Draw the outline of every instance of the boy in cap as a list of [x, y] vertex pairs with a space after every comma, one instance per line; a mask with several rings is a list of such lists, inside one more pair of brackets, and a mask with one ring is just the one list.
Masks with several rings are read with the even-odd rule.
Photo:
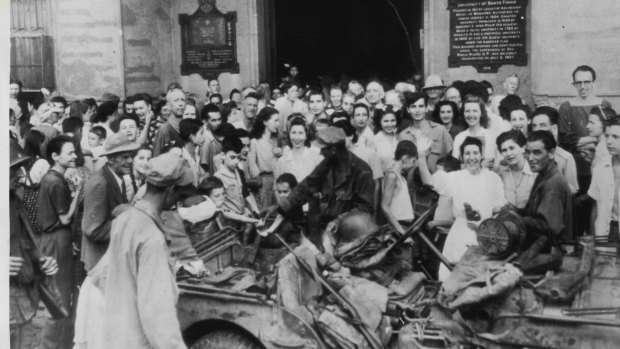
[[131, 172], [134, 152], [140, 147], [137, 143], [132, 143], [125, 134], [117, 133], [108, 137], [104, 146], [103, 156], [107, 157], [107, 162], [90, 177], [85, 185], [84, 214], [82, 222], [82, 229], [83, 233], [81, 258], [88, 272], [94, 267], [105, 252], [109, 242], [109, 235], [112, 219], [112, 211], [118, 205], [129, 202], [128, 191], [132, 186], [123, 178]]
[[116, 209], [110, 232], [110, 244], [105, 258], [109, 261], [103, 283], [104, 305], [105, 310], [102, 321], [102, 343], [93, 343], [113, 348], [186, 348], [180, 330], [176, 309], [178, 294], [174, 272], [160, 215], [163, 210], [171, 206], [180, 187], [186, 186], [192, 182], [192, 176], [188, 164], [178, 152], [168, 152], [150, 160], [146, 178], [146, 191], [144, 197], [133, 205], [122, 205]]

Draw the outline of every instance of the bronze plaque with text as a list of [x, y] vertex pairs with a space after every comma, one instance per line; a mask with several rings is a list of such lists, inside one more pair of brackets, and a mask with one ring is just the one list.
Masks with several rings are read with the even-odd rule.
[[221, 72], [239, 73], [239, 65], [237, 60], [236, 43], [236, 12], [222, 13], [213, 6], [207, 13], [201, 8], [191, 15], [183, 14], [178, 15], [181, 28], [182, 53], [181, 75], [187, 75], [194, 73], [200, 74], [205, 78], [217, 77]]
[[473, 66], [481, 73], [495, 73], [500, 66], [507, 64], [522, 66], [527, 65], [526, 40], [526, 10], [528, 0], [450, 0], [448, 9], [450, 10], [450, 55], [448, 59], [448, 67]]

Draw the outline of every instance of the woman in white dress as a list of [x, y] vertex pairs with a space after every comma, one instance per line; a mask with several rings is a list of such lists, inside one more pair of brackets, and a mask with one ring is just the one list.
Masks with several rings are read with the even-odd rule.
[[379, 131], [374, 135], [372, 139], [375, 146], [375, 150], [378, 156], [384, 173], [392, 167], [392, 164], [395, 150], [398, 143], [397, 129], [402, 119], [392, 111], [390, 107], [387, 111], [375, 110], [374, 123]]
[[[475, 229], [481, 221], [491, 217], [506, 204], [502, 180], [497, 174], [482, 167], [484, 148], [480, 139], [472, 137], [466, 137], [461, 144], [459, 151], [463, 168], [462, 170], [447, 173], [444, 180], [434, 179], [431, 175], [425, 160], [429, 145], [427, 140], [423, 145], [422, 141], [418, 142], [419, 158], [419, 168], [423, 183], [431, 185], [438, 194], [449, 196], [452, 200], [452, 209], [455, 219], [446, 239], [442, 254], [452, 263], [458, 262], [470, 245], [477, 245], [477, 239]], [[439, 271], [439, 281], [445, 281], [451, 272], [442, 264]], [[494, 147], [494, 142], [487, 145]]]
[[489, 120], [484, 103], [477, 97], [470, 97], [464, 102], [462, 114], [468, 126], [466, 130], [456, 135], [454, 139], [452, 154], [453, 158], [460, 159], [461, 154], [460, 147], [466, 137], [472, 137], [480, 139], [484, 147], [483, 160], [483, 165], [490, 169], [493, 167], [496, 150], [495, 144], [496, 136], [488, 127]]
[[310, 148], [310, 142], [308, 138], [308, 128], [301, 114], [297, 117], [293, 117], [288, 127], [288, 145], [283, 149], [283, 154], [276, 162], [274, 172], [275, 181], [281, 175], [285, 173], [289, 173], [293, 174], [299, 183], [311, 173], [314, 169], [322, 160], [322, 156], [317, 152]]

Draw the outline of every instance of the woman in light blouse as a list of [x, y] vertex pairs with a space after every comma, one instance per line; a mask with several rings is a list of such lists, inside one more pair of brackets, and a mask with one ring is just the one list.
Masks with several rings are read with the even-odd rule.
[[373, 118], [375, 126], [379, 131], [374, 135], [372, 139], [375, 146], [375, 150], [378, 156], [384, 173], [392, 167], [395, 150], [399, 140], [397, 133], [398, 126], [401, 122], [401, 118], [389, 108], [386, 111], [376, 110]]
[[301, 113], [295, 113], [290, 116], [291, 120], [288, 129], [288, 146], [284, 147], [283, 155], [276, 162], [274, 173], [274, 179], [285, 173], [289, 173], [293, 174], [299, 183], [312, 172], [316, 166], [322, 161], [322, 156], [317, 152], [310, 148], [310, 141], [308, 137], [308, 128]]
[[501, 166], [498, 171], [504, 185], [504, 194], [508, 205], [512, 208], [519, 209], [523, 209], [527, 204], [531, 190], [537, 175], [530, 170], [528, 163], [525, 158], [525, 152], [526, 138], [520, 130], [513, 130], [504, 132], [498, 136], [496, 143], [502, 157], [507, 167]]
[[486, 111], [485, 104], [477, 97], [468, 97], [464, 103], [462, 108], [463, 110], [462, 114], [468, 126], [466, 130], [456, 135], [453, 145], [452, 156], [458, 159], [461, 157], [460, 150], [460, 146], [467, 137], [473, 137], [478, 139], [482, 142], [484, 150], [483, 157], [483, 166], [489, 169], [493, 167], [496, 150], [495, 145], [496, 135], [488, 128], [489, 124], [489, 118]]
[[259, 178], [262, 184], [258, 193], [258, 205], [260, 209], [270, 206], [274, 203], [275, 199], [273, 189], [274, 181], [274, 172], [276, 160], [282, 155], [282, 150], [279, 145], [277, 140], [279, 120], [280, 116], [277, 109], [269, 107], [264, 107], [258, 114], [251, 133], [252, 139], [250, 143], [250, 148], [248, 156], [248, 173], [250, 178]]

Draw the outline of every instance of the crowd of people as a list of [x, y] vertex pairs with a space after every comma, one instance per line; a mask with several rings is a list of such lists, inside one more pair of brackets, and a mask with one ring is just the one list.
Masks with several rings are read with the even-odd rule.
[[[544, 235], [552, 246], [588, 234], [620, 241], [618, 221], [620, 212], [620, 120], [608, 102], [594, 94], [596, 72], [586, 65], [576, 68], [571, 76], [578, 95], [556, 108], [549, 102], [531, 107], [518, 95], [522, 84], [518, 75], [507, 76], [500, 95], [488, 81], [454, 81], [448, 86], [436, 75], [429, 75], [422, 87], [406, 80], [388, 87], [384, 82], [351, 80], [325, 87], [305, 86], [296, 66], [278, 87], [265, 82], [230, 91], [225, 99], [217, 79], [208, 80], [208, 92], [205, 98], [185, 90], [177, 83], [170, 84], [164, 94], [155, 97], [143, 92], [121, 98], [108, 92], [99, 98], [70, 101], [46, 91], [23, 94], [20, 81], [10, 80], [11, 199], [11, 343], [16, 349], [37, 308], [33, 274], [53, 275], [63, 300], [78, 318], [47, 319], [41, 335], [41, 348], [95, 348], [106, 342], [106, 347], [184, 347], [175, 314], [176, 291], [175, 275], [180, 269], [197, 276], [209, 272], [200, 260], [165, 242], [175, 234], [196, 242], [204, 229], [236, 228], [244, 245], [257, 244], [261, 217], [278, 213], [291, 222], [284, 237], [293, 246], [305, 238], [320, 245], [320, 232], [343, 213], [357, 210], [369, 213], [377, 223], [389, 225], [403, 235], [421, 213], [437, 201], [434, 217], [425, 227], [436, 234], [435, 241], [449, 262], [458, 262], [469, 245], [477, 244], [475, 231], [480, 222], [505, 209], [521, 214], [530, 240]], [[429, 265], [424, 267], [442, 281], [450, 275], [448, 268]], [[34, 231], [34, 241], [27, 243], [26, 224]], [[278, 245], [277, 241], [263, 239], [260, 244]]]

